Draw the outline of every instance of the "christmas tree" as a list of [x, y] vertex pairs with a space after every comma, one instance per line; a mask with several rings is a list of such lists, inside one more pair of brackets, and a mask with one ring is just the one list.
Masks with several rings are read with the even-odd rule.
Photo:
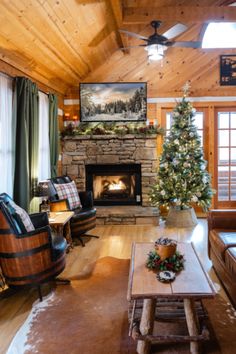
[[214, 192], [211, 186], [211, 179], [209, 174], [206, 169], [207, 163], [204, 159], [201, 144], [200, 136], [198, 135], [197, 128], [194, 123], [194, 116], [196, 111], [186, 97], [188, 92], [189, 86], [185, 85], [183, 89], [184, 95], [182, 99], [176, 106], [173, 111], [170, 133], [165, 139], [163, 146], [163, 151], [160, 157], [159, 167], [156, 184], [152, 188], [150, 197], [154, 206], [173, 206], [180, 210], [187, 209], [194, 203], [202, 207], [203, 211], [207, 211], [211, 204], [211, 200]]

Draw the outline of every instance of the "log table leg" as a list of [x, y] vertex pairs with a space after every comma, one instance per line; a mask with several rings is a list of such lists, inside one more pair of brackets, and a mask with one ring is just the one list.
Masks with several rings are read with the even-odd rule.
[[[143, 307], [140, 325], [140, 331], [142, 335], [152, 334], [153, 331], [155, 314], [156, 300], [154, 299], [144, 299], [143, 303]], [[150, 344], [149, 342], [145, 340], [144, 341], [139, 340], [137, 344], [137, 352], [140, 354], [148, 354], [150, 351]]]
[[73, 242], [71, 234], [70, 222], [67, 222], [64, 227], [64, 235], [67, 241], [69, 248], [73, 248], [74, 246], [73, 247]]
[[[199, 335], [199, 325], [197, 316], [194, 304], [194, 300], [192, 299], [184, 299], [184, 307], [186, 318], [187, 325], [190, 337], [191, 336], [195, 336]], [[193, 354], [199, 354], [200, 352], [200, 346], [199, 342], [195, 341], [194, 342], [190, 342], [190, 353]]]

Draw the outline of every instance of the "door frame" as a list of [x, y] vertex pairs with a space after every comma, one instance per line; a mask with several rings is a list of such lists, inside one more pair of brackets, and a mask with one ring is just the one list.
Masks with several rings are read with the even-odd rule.
[[214, 167], [215, 185], [216, 193], [214, 203], [214, 207], [217, 209], [231, 209], [236, 207], [236, 200], [234, 201], [218, 201], [218, 113], [221, 112], [229, 112], [233, 111], [236, 112], [236, 107], [234, 106], [229, 106], [227, 107], [215, 107], [214, 122], [214, 154], [215, 160]]

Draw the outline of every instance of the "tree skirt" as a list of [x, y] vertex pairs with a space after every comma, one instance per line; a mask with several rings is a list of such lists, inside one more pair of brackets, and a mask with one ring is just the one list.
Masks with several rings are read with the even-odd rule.
[[[35, 303], [27, 320], [17, 333], [6, 354], [50, 354], [54, 353], [61, 354], [136, 354], [136, 343], [132, 338], [128, 337], [127, 290], [129, 267], [129, 260], [123, 260], [110, 257], [104, 257], [95, 263], [91, 272], [79, 278], [72, 280], [71, 285], [63, 285], [59, 286], [41, 302]], [[209, 315], [215, 334], [211, 330], [212, 340], [203, 346], [205, 353], [221, 353], [216, 337], [218, 338], [218, 342], [222, 342], [227, 350], [222, 353], [233, 353], [236, 346], [236, 317], [232, 307], [219, 297], [206, 303]], [[189, 344], [173, 345], [169, 344], [153, 348], [152, 353], [189, 353]], [[169, 324], [158, 324], [158, 331], [167, 331]], [[180, 328], [179, 324], [171, 324], [171, 331], [175, 331]]]
[[192, 227], [198, 224], [197, 218], [194, 209], [192, 208], [187, 209], [183, 210], [179, 210], [172, 207], [170, 207], [169, 212], [167, 216], [166, 223], [167, 226], [174, 227]]

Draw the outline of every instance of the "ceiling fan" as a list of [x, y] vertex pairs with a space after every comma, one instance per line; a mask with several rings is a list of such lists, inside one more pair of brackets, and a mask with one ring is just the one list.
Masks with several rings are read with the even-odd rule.
[[146, 42], [145, 44], [141, 44], [134, 46], [129, 46], [121, 48], [122, 50], [137, 47], [143, 47], [148, 53], [148, 58], [151, 60], [155, 60], [162, 59], [164, 55], [164, 51], [170, 47], [178, 47], [197, 48], [201, 48], [202, 43], [199, 41], [176, 41], [170, 40], [176, 37], [182, 33], [187, 29], [187, 26], [180, 23], [176, 24], [167, 31], [161, 35], [157, 33], [157, 29], [161, 26], [161, 21], [153, 20], [150, 24], [154, 29], [154, 33], [148, 37], [143, 36], [129, 31], [120, 29], [119, 32], [126, 34], [129, 36], [137, 38], [142, 40]]

